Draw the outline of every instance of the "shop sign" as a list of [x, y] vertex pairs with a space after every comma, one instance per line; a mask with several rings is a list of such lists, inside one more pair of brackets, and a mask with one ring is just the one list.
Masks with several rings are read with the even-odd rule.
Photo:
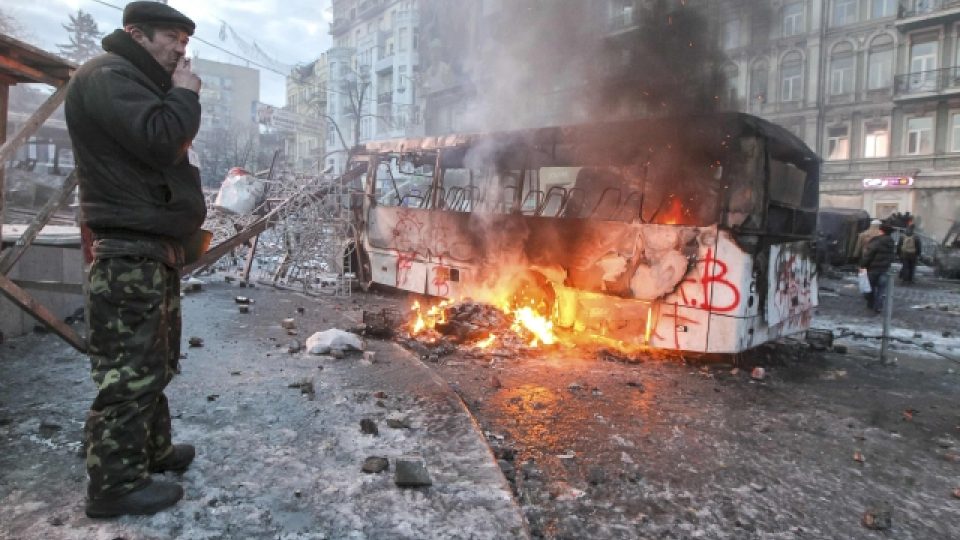
[[870, 189], [899, 188], [909, 187], [914, 185], [914, 178], [909, 176], [901, 176], [899, 177], [888, 177], [866, 178], [863, 179], [863, 187]]

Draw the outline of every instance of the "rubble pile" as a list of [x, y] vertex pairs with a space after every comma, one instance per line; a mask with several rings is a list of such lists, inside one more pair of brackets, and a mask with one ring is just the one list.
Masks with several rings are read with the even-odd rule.
[[397, 342], [428, 360], [435, 361], [458, 350], [462, 350], [467, 357], [483, 358], [502, 357], [502, 358], [533, 354], [538, 348], [529, 346], [532, 337], [523, 329], [519, 329], [512, 317], [491, 304], [468, 300], [444, 306], [440, 311], [436, 319], [423, 330], [405, 328], [398, 331], [395, 338]]

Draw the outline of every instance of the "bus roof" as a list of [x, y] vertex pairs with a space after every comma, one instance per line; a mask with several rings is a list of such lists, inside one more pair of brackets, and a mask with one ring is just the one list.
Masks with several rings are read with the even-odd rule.
[[784, 128], [758, 117], [744, 113], [731, 112], [706, 115], [660, 117], [633, 120], [547, 127], [511, 131], [453, 134], [366, 142], [365, 147], [367, 153], [399, 153], [429, 151], [445, 148], [469, 146], [485, 141], [496, 141], [500, 140], [531, 145], [546, 145], [562, 142], [589, 141], [593, 144], [623, 145], [626, 140], [635, 141], [638, 146], [646, 141], [637, 134], [650, 133], [659, 140], [667, 133], [673, 133], [679, 137], [695, 137], [706, 142], [711, 141], [720, 144], [723, 140], [737, 136], [756, 135], [771, 141], [775, 147], [774, 152], [781, 154], [784, 158], [798, 163], [811, 162], [819, 164], [819, 158], [802, 140]]

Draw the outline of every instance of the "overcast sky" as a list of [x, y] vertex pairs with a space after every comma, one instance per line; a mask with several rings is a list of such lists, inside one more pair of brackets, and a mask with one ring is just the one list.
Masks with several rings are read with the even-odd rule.
[[[329, 34], [329, 0], [169, 0], [169, 4], [193, 19], [197, 24], [196, 36], [256, 62], [261, 61], [243, 50], [243, 46], [232, 39], [228, 30], [225, 41], [220, 39], [222, 22], [226, 22], [242, 39], [255, 44], [278, 61], [290, 65], [312, 61], [329, 48], [331, 41]], [[56, 53], [58, 43], [66, 43], [66, 33], [61, 25], [68, 21], [68, 14], [75, 14], [79, 8], [92, 15], [98, 23], [100, 31], [108, 33], [121, 26], [121, 11], [105, 4], [123, 7], [126, 0], [106, 0], [102, 3], [91, 0], [3, 0], [0, 4], [0, 11], [14, 19], [24, 31], [26, 41], [43, 49]], [[261, 71], [261, 101], [276, 105], [283, 105], [285, 100], [284, 77], [254, 65], [249, 65]], [[244, 60], [217, 50], [194, 39], [188, 47], [188, 54], [218, 61], [247, 65]]]

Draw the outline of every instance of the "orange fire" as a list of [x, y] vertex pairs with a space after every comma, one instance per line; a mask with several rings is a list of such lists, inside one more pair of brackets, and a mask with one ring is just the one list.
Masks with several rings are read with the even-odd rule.
[[414, 312], [415, 317], [410, 329], [410, 334], [415, 336], [420, 334], [429, 329], [433, 329], [438, 324], [446, 322], [445, 308], [451, 303], [443, 299], [440, 303], [430, 307], [424, 312], [418, 300], [414, 302], [410, 310]]
[[496, 340], [496, 335], [491, 334], [486, 338], [478, 342], [474, 346], [477, 348], [482, 349], [486, 349], [490, 347]]
[[684, 222], [688, 212], [683, 206], [679, 198], [673, 197], [668, 208], [666, 210], [662, 218], [662, 223], [669, 225], [676, 225]]
[[530, 347], [538, 347], [541, 343], [545, 345], [552, 345], [558, 341], [553, 331], [553, 322], [538, 313], [529, 307], [522, 307], [515, 310], [511, 313], [514, 318], [514, 323], [511, 328], [515, 332], [521, 334], [525, 331], [533, 335], [531, 342], [529, 343]]

